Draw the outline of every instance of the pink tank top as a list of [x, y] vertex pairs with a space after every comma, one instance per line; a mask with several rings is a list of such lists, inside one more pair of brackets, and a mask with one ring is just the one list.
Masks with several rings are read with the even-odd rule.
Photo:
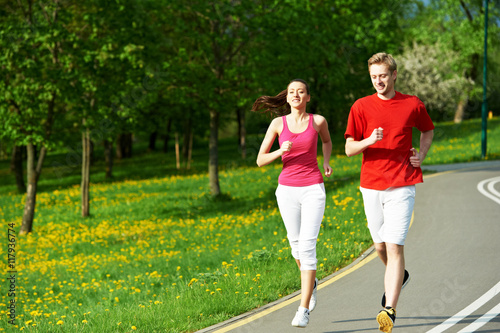
[[323, 183], [323, 177], [318, 167], [317, 154], [317, 148], [318, 134], [313, 125], [313, 115], [309, 113], [309, 121], [307, 129], [300, 133], [291, 133], [287, 125], [286, 116], [282, 116], [283, 122], [283, 130], [279, 137], [280, 147], [284, 141], [289, 141], [293, 143], [291, 151], [282, 155], [283, 168], [280, 174], [278, 182], [282, 185], [298, 187], [314, 185], [314, 184]]

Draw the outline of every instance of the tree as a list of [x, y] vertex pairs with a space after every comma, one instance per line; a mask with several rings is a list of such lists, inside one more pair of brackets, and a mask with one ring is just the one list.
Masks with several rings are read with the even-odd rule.
[[25, 234], [31, 231], [35, 212], [37, 188], [39, 179], [47, 151], [53, 143], [52, 134], [53, 124], [65, 110], [66, 98], [72, 95], [68, 88], [71, 77], [67, 55], [63, 52], [67, 46], [60, 41], [66, 38], [67, 31], [64, 27], [65, 12], [57, 0], [52, 2], [36, 3], [32, 1], [12, 3], [2, 1], [0, 45], [2, 52], [0, 59], [1, 66], [0, 99], [1, 105], [0, 116], [3, 120], [0, 129], [1, 136], [7, 137], [16, 145], [27, 145], [27, 193], [20, 234]]
[[189, 93], [194, 94], [200, 103], [207, 109], [209, 116], [209, 179], [211, 194], [216, 197], [221, 194], [218, 171], [218, 133], [222, 115], [227, 116], [230, 104], [234, 106], [239, 85], [230, 85], [236, 81], [233, 76], [234, 70], [237, 65], [237, 56], [246, 50], [252, 37], [258, 32], [258, 17], [266, 12], [261, 1], [241, 1], [237, 0], [211, 1], [191, 0], [180, 2], [173, 7], [175, 20], [176, 33], [179, 37], [177, 44], [179, 57], [186, 59], [186, 65], [195, 71], [189, 76], [191, 80]]
[[[454, 117], [454, 122], [459, 122], [464, 118], [466, 109], [470, 100], [478, 99], [482, 90], [480, 77], [482, 64], [481, 57], [483, 49], [484, 15], [483, 1], [475, 1], [433, 0], [427, 5], [420, 3], [414, 17], [407, 21], [407, 42], [410, 46], [414, 41], [421, 45], [431, 45], [436, 44], [440, 45], [442, 53], [455, 52], [458, 56], [450, 65], [453, 72], [463, 77], [474, 84], [466, 87], [458, 99]], [[492, 24], [490, 28], [491, 36], [498, 38], [498, 21], [500, 12], [498, 7], [490, 6], [490, 16]]]
[[26, 193], [26, 186], [24, 181], [23, 170], [23, 155], [24, 147], [15, 145], [12, 149], [11, 168], [10, 166], [11, 171], [15, 174], [16, 181], [16, 185], [19, 193]]
[[126, 92], [131, 87], [136, 88], [141, 82], [140, 78], [148, 74], [144, 68], [141, 54], [144, 46], [139, 43], [145, 42], [141, 32], [144, 27], [137, 27], [136, 21], [141, 25], [148, 21], [143, 7], [136, 1], [125, 1], [121, 3], [110, 3], [105, 5], [99, 1], [87, 1], [79, 6], [74, 13], [74, 30], [77, 37], [78, 51], [74, 53], [74, 65], [78, 75], [78, 80], [75, 84], [80, 92], [80, 99], [78, 104], [73, 107], [81, 117], [82, 149], [82, 175], [81, 188], [82, 216], [89, 216], [90, 158], [90, 154], [92, 142], [105, 142], [107, 163], [106, 176], [111, 177], [111, 165], [112, 161], [110, 145], [114, 133], [123, 127], [123, 123], [136, 116], [136, 110], [137, 104], [132, 101], [124, 107], [122, 103], [112, 105], [111, 101], [119, 100], [121, 96], [127, 96]]
[[397, 83], [398, 89], [406, 93], [417, 95], [420, 99], [424, 101], [427, 109], [433, 119], [445, 119], [452, 117], [457, 107], [457, 102], [462, 97], [463, 91], [469, 91], [474, 83], [452, 70], [452, 67], [459, 57], [458, 53], [451, 50], [443, 50], [442, 46], [438, 44], [430, 45], [420, 45], [415, 43], [412, 48], [406, 47], [404, 51], [398, 58], [398, 78]]

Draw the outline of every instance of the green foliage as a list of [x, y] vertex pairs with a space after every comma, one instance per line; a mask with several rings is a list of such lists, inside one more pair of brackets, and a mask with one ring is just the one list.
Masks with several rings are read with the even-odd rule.
[[406, 47], [403, 53], [398, 58], [397, 90], [409, 94], [416, 95], [423, 101], [432, 119], [437, 120], [452, 119], [457, 106], [458, 101], [472, 89], [473, 82], [453, 71], [451, 67], [456, 63], [459, 53], [451, 50], [444, 50], [439, 44], [431, 45], [419, 45], [415, 43], [412, 47]]
[[0, 57], [0, 74], [1, 78], [0, 87], [0, 117], [5, 120], [0, 123], [0, 139], [20, 145], [25, 145], [30, 142], [40, 145], [51, 146], [51, 138], [53, 122], [66, 110], [59, 106], [73, 95], [69, 85], [73, 77], [69, 70], [70, 56], [62, 50], [68, 45], [64, 42], [70, 37], [61, 20], [54, 18], [49, 15], [59, 11], [58, 5], [46, 4], [23, 10], [8, 6], [1, 20], [0, 46], [3, 51]]
[[[308, 111], [324, 114], [332, 131], [343, 131], [350, 107], [355, 100], [373, 91], [367, 74], [366, 61], [374, 52], [387, 51], [406, 60], [424, 52], [413, 46], [415, 41], [433, 57], [425, 64], [430, 70], [424, 77], [429, 84], [419, 86], [400, 75], [398, 86], [409, 85], [409, 93], [419, 94], [434, 115], [447, 115], [459, 96], [468, 95], [471, 109], [479, 110], [483, 11], [481, 2], [431, 1], [427, 7], [420, 1], [403, 2], [394, 0], [276, 1], [125, 0], [121, 1], [44, 1], [28, 7], [29, 2], [13, 2], [0, 0], [0, 64], [0, 138], [3, 147], [34, 142], [38, 148], [65, 149], [73, 157], [81, 152], [81, 130], [87, 126], [96, 147], [104, 140], [113, 141], [120, 132], [134, 133], [137, 139], [155, 132], [164, 137], [175, 133], [186, 133], [184, 147], [191, 131], [199, 143], [208, 138], [210, 113], [219, 116], [221, 129], [230, 128], [226, 137], [238, 131], [231, 128], [258, 96], [278, 94], [290, 80], [299, 77], [310, 82], [312, 98]], [[495, 52], [499, 49], [498, 8], [492, 5], [490, 12], [491, 69], [489, 92], [491, 108], [497, 113], [499, 88], [496, 78], [499, 66]], [[260, 144], [254, 137], [268, 127], [268, 119], [253, 114], [247, 116], [249, 153], [254, 154]], [[58, 160], [58, 167], [76, 169], [78, 157], [69, 162]], [[444, 99], [436, 99], [434, 86], [442, 87]], [[476, 89], [472, 89], [459, 78], [476, 81]], [[425, 88], [432, 96], [418, 92], [415, 88]], [[413, 77], [419, 79], [422, 72], [411, 70]]]
[[[469, 100], [469, 112], [477, 112], [482, 101], [482, 76], [484, 41], [484, 1], [431, 0], [425, 7], [421, 2], [411, 19], [406, 21], [405, 34], [405, 42], [410, 48], [416, 43], [421, 46], [440, 51], [441, 56], [430, 57], [430, 63], [447, 55], [452, 56], [444, 61], [444, 66], [453, 75], [462, 77], [474, 83], [474, 85], [466, 86], [453, 95], [462, 97], [454, 99], [454, 104]], [[500, 37], [500, 7], [490, 4], [489, 11], [488, 43], [490, 48], [489, 56], [490, 70], [492, 74], [496, 72], [496, 62]], [[490, 96], [494, 97], [500, 89], [499, 81], [494, 79], [490, 81]], [[439, 120], [449, 120], [448, 116]], [[499, 104], [495, 102], [494, 107], [498, 108]]]
[[363, 1], [351, 0], [330, 2], [312, 1], [307, 2], [293, 1], [287, 6], [279, 6], [269, 15], [265, 17], [262, 41], [257, 45], [259, 61], [256, 73], [263, 87], [254, 93], [255, 98], [261, 95], [274, 95], [286, 88], [289, 81], [295, 78], [305, 79], [310, 84], [312, 97], [309, 107], [310, 111], [324, 115], [329, 122], [330, 126], [336, 129], [344, 127], [350, 107], [354, 101], [372, 91], [366, 64], [369, 57], [379, 51], [392, 51], [396, 49], [400, 32], [399, 21], [407, 6], [398, 1]]

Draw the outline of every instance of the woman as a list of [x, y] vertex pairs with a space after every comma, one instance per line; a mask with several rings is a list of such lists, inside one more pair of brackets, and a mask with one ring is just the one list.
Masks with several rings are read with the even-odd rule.
[[[266, 165], [281, 157], [283, 162], [283, 168], [279, 178], [276, 194], [279, 209], [287, 231], [287, 236], [292, 250], [292, 254], [301, 272], [301, 286], [302, 294], [301, 303], [292, 322], [292, 326], [305, 327], [309, 321], [309, 313], [316, 307], [316, 293], [318, 280], [316, 278], [316, 243], [324, 212], [326, 196], [323, 181], [323, 177], [319, 169], [317, 159], [317, 142], [319, 133], [322, 142], [324, 176], [328, 177], [333, 173], [329, 163], [332, 146], [327, 122], [323, 116], [306, 113], [306, 106], [310, 99], [309, 87], [306, 82], [300, 79], [296, 79], [291, 81], [286, 89], [276, 96], [262, 96], [255, 101], [252, 111], [274, 112], [283, 115], [272, 120], [261, 146], [257, 159], [258, 167]], [[280, 149], [270, 152], [275, 137], [279, 136]]]

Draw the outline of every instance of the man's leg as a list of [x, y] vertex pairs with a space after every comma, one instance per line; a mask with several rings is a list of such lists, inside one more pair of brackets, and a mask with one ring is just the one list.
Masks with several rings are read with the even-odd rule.
[[379, 258], [380, 258], [384, 265], [387, 266], [387, 255], [386, 244], [384, 243], [374, 243], [375, 248]]
[[391, 307], [396, 308], [401, 290], [402, 285], [404, 276], [405, 263], [404, 254], [404, 246], [390, 243], [386, 243], [386, 250], [387, 256], [385, 277], [384, 280], [386, 296], [386, 305]]

